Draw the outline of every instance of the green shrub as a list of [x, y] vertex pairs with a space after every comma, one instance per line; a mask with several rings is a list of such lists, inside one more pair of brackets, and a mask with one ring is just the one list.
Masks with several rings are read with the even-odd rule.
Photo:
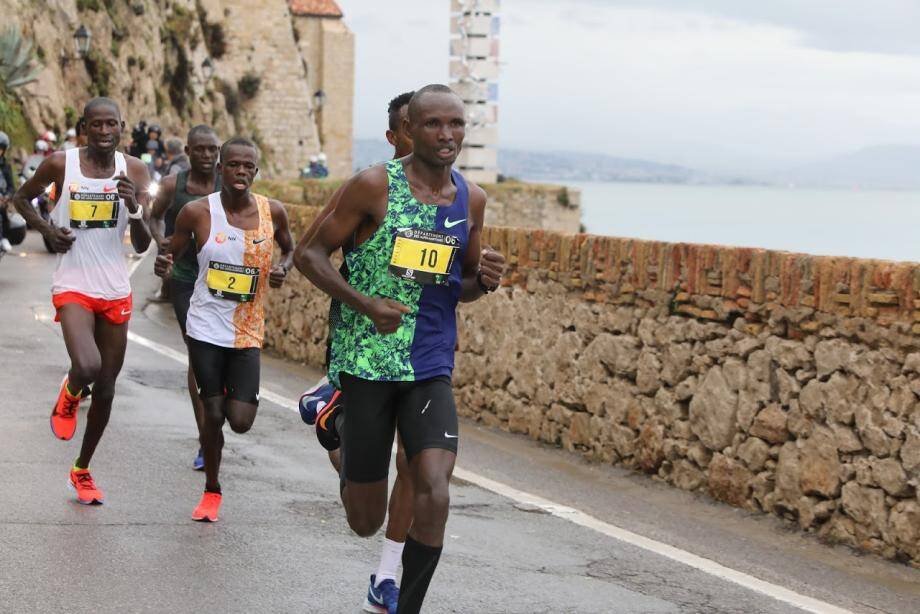
[[248, 72], [238, 81], [238, 90], [244, 99], [253, 99], [258, 93], [261, 83], [261, 78], [253, 72]]

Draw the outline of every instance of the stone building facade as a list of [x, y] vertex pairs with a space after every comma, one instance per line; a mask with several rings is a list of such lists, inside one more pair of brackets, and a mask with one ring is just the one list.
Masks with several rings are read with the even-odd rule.
[[[682, 489], [702, 492], [728, 504], [781, 517], [826, 539], [920, 566], [920, 265], [822, 257], [763, 250], [652, 242], [546, 231], [487, 227], [483, 240], [505, 253], [510, 266], [503, 288], [491, 297], [459, 308], [460, 343], [454, 380], [460, 413], [475, 420], [571, 450], [596, 461], [634, 468]], [[270, 297], [266, 340], [280, 354], [319, 366], [323, 362], [328, 299], [300, 277]], [[319, 209], [290, 206], [294, 228], [304, 228]]]

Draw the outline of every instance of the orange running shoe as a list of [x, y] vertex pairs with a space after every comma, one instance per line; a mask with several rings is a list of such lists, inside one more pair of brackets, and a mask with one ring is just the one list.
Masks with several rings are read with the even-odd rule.
[[196, 521], [216, 522], [218, 519], [218, 514], [222, 499], [222, 494], [205, 491], [198, 505], [195, 509], [192, 515], [192, 519]]
[[92, 478], [88, 469], [80, 469], [72, 468], [70, 472], [69, 487], [76, 491], [78, 502], [85, 505], [101, 505], [104, 500], [104, 496], [101, 490], [97, 488]]
[[70, 393], [68, 387], [68, 378], [65, 376], [60, 389], [58, 397], [50, 417], [50, 424], [53, 435], [58, 438], [64, 440], [70, 440], [73, 436], [76, 430], [77, 424], [77, 412], [81, 399], [85, 396], [82, 390], [76, 397]]

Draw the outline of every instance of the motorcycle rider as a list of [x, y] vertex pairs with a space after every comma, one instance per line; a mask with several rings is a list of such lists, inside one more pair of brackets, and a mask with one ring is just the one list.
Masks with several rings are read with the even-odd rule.
[[4, 237], [3, 228], [8, 225], [7, 211], [9, 200], [15, 191], [11, 166], [6, 158], [6, 154], [10, 146], [10, 140], [8, 135], [4, 132], [0, 131], [0, 258], [4, 254], [12, 249], [10, 242]]

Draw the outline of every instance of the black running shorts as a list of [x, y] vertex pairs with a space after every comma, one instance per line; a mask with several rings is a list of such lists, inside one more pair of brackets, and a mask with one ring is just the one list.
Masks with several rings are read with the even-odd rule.
[[366, 483], [386, 479], [388, 472], [395, 430], [397, 426], [408, 460], [425, 449], [440, 448], [458, 453], [458, 419], [450, 378], [443, 376], [421, 381], [399, 382], [365, 380], [341, 372], [340, 379], [345, 403], [344, 464], [345, 477], [350, 481]]
[[257, 405], [259, 401], [260, 369], [260, 348], [226, 348], [201, 341], [188, 337], [188, 354], [201, 397], [206, 398], [225, 395], [229, 398], [242, 402]]
[[194, 282], [183, 281], [174, 278], [170, 279], [171, 287], [171, 299], [176, 317], [182, 332], [184, 336], [186, 332], [186, 321], [192, 295], [194, 291]]

